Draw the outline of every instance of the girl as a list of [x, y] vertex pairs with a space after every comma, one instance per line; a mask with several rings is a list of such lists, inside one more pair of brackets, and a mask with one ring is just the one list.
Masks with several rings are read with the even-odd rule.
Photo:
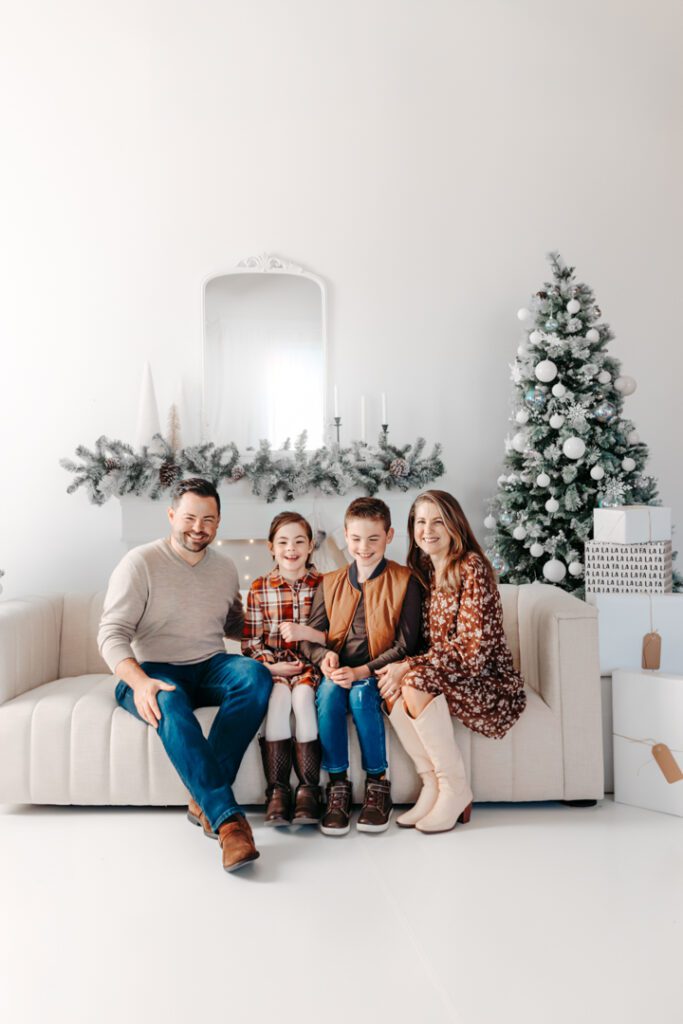
[[[302, 639], [325, 645], [326, 635], [306, 625], [314, 593], [322, 577], [309, 562], [314, 545], [311, 525], [296, 512], [285, 512], [275, 517], [270, 526], [268, 544], [277, 566], [268, 574], [253, 581], [248, 595], [242, 646], [242, 653], [264, 663], [274, 678], [266, 719], [265, 738], [259, 738], [267, 784], [265, 825], [317, 824], [321, 813], [322, 797], [319, 784], [320, 752], [315, 705], [315, 689], [319, 680], [319, 672], [299, 656], [299, 643]], [[295, 771], [299, 780], [293, 807], [291, 785], [292, 747]], [[290, 711], [295, 715], [295, 738], [291, 736]]]
[[492, 567], [481, 549], [458, 502], [450, 493], [431, 489], [416, 497], [408, 518], [409, 547], [407, 563], [423, 587], [423, 637], [427, 651], [379, 670], [381, 694], [393, 705], [389, 718], [424, 783], [416, 806], [396, 820], [402, 827], [415, 827], [423, 833], [452, 830], [457, 821], [469, 822], [473, 796], [467, 781], [464, 764], [454, 738], [451, 714], [469, 728], [491, 738], [502, 738], [519, 717], [527, 704], [521, 677], [515, 669], [503, 632], [501, 603]]

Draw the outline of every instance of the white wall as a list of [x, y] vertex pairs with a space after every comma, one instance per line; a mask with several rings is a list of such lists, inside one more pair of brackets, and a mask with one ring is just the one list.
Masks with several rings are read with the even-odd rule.
[[556, 246], [590, 284], [617, 337], [612, 350], [640, 384], [626, 408], [650, 449], [663, 500], [681, 517], [679, 391], [683, 365], [679, 335], [683, 73], [680, 61], [683, 9], [677, 2], [506, 0], [289, 0], [111, 0], [26, 0], [3, 3], [1, 12], [0, 325], [2, 344], [0, 565], [6, 569], [5, 594], [101, 586], [121, 552], [117, 502], [99, 509], [64, 491], [70, 480], [57, 461], [102, 434], [133, 440], [142, 362], [151, 361], [163, 410], [173, 400], [180, 377], [196, 404], [200, 390], [201, 281], [246, 256], [270, 250], [303, 264], [329, 282], [331, 377], [339, 384], [344, 419], [357, 430], [358, 394], [376, 395], [368, 425], [379, 422], [378, 393], [389, 395], [392, 438], [405, 443], [419, 433], [444, 441], [448, 487], [459, 495], [477, 527], [499, 471], [511, 391], [508, 367], [519, 339], [515, 312], [546, 277], [545, 252]]

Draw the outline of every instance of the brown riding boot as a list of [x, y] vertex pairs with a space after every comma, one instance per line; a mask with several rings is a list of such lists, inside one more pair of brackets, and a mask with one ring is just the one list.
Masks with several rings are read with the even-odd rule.
[[260, 854], [256, 849], [251, 828], [245, 817], [239, 813], [233, 820], [227, 821], [220, 825], [218, 831], [218, 838], [222, 853], [222, 864], [225, 871], [232, 872], [259, 858]]
[[290, 782], [292, 762], [292, 739], [269, 741], [260, 736], [259, 741], [267, 784], [266, 793], [267, 803], [264, 824], [272, 826], [286, 826], [291, 823], [292, 813], [292, 792]]
[[294, 768], [299, 781], [296, 791], [293, 824], [301, 825], [318, 824], [322, 811], [322, 793], [319, 782], [321, 755], [320, 742], [318, 738], [309, 742], [293, 741], [294, 751]]

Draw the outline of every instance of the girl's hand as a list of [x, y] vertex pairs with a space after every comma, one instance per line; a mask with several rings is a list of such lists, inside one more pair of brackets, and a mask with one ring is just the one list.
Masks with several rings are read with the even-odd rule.
[[284, 662], [273, 664], [267, 664], [266, 666], [273, 677], [289, 678], [302, 673], [304, 669], [304, 664], [298, 660], [295, 662]]
[[306, 627], [297, 623], [291, 622], [285, 622], [280, 624], [279, 629], [280, 634], [286, 642], [296, 642], [306, 639]]
[[388, 699], [393, 701], [397, 700], [401, 692], [401, 684], [410, 667], [407, 662], [400, 662], [387, 665], [377, 670], [376, 675], [378, 679], [378, 687], [380, 694], [385, 700]]

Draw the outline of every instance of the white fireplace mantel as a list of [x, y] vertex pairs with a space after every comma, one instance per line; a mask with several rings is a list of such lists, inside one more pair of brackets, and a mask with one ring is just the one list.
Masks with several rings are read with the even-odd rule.
[[[344, 513], [350, 502], [363, 492], [351, 492], [344, 496], [306, 495], [289, 503], [280, 500], [270, 503], [252, 494], [250, 484], [244, 480], [219, 489], [221, 501], [221, 520], [217, 536], [221, 540], [243, 540], [267, 538], [270, 523], [275, 515], [286, 510], [297, 511], [307, 518], [315, 531], [321, 530], [334, 539], [340, 547], [344, 548], [343, 529]], [[145, 497], [125, 496], [120, 498], [122, 529], [122, 539], [128, 548], [154, 540], [168, 534], [167, 510], [169, 503], [167, 499], [153, 500]], [[396, 536], [388, 548], [389, 556], [403, 563], [407, 550], [407, 523], [408, 513], [417, 491], [403, 493], [381, 491], [378, 495], [389, 505]]]

